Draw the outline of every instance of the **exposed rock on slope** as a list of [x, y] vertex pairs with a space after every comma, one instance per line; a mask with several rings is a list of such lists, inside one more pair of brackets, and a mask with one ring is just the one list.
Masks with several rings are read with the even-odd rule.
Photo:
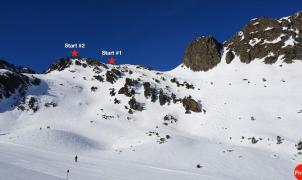
[[[116, 96], [110, 101], [115, 103], [123, 105], [130, 115], [131, 114], [148, 109], [148, 105], [145, 103], [150, 101], [154, 103], [158, 100], [160, 106], [171, 106], [173, 101], [173, 105], [180, 106], [182, 101], [185, 96], [190, 96], [190, 91], [185, 90], [194, 89], [194, 85], [185, 81], [179, 81], [174, 77], [165, 76], [163, 73], [157, 72], [141, 66], [124, 65], [118, 66], [108, 66], [95, 60], [83, 58], [71, 59], [69, 58], [65, 59], [61, 58], [57, 63], [51, 65], [49, 69], [45, 71], [45, 76], [50, 75], [55, 71], [69, 74], [72, 73], [72, 79], [76, 79], [76, 74], [81, 71], [86, 71], [91, 73], [91, 80], [85, 77], [80, 81], [91, 82], [96, 80], [103, 85], [106, 84], [109, 88], [109, 96]], [[186, 111], [201, 112], [193, 99], [189, 98], [185, 98], [186, 107]], [[89, 86], [90, 92], [103, 91], [105, 88], [96, 84], [92, 84], [92, 86]], [[186, 95], [180, 95], [178, 89], [181, 89]], [[35, 113], [39, 108], [34, 109], [30, 107]], [[34, 84], [39, 84], [37, 80]], [[148, 71], [149, 75], [144, 74]], [[143, 93], [141, 98], [140, 96], [142, 91]], [[125, 104], [126, 100], [128, 103]]]
[[22, 95], [20, 96], [24, 96], [28, 87], [29, 86], [33, 84], [34, 85], [38, 85], [40, 84], [40, 80], [36, 78], [32, 77], [29, 77], [20, 73], [18, 69], [13, 65], [6, 62], [7, 61], [0, 60], [0, 100], [5, 97], [8, 97], [15, 93]]
[[23, 73], [32, 74], [36, 74], [36, 72], [32, 69], [24, 67], [17, 67], [18, 72]]
[[[222, 54], [231, 65], [224, 64], [215, 71], [197, 73], [180, 66], [170, 72], [161, 72], [134, 65], [108, 65], [89, 59], [67, 59], [55, 64], [51, 72], [44, 74], [22, 74], [7, 62], [0, 64], [0, 76], [8, 79], [2, 82], [15, 82], [14, 78], [9, 78], [6, 74], [14, 74], [27, 88], [21, 104], [15, 104], [15, 99], [19, 99], [18, 90], [21, 85], [13, 88], [14, 94], [7, 98], [0, 100], [0, 160], [0, 172], [7, 170], [5, 162], [19, 162], [18, 167], [39, 172], [45, 177], [45, 170], [51, 165], [52, 169], [48, 171], [52, 176], [61, 178], [63, 170], [70, 167], [71, 154], [80, 154], [79, 168], [73, 170], [71, 175], [79, 179], [100, 179], [125, 177], [125, 179], [140, 179], [146, 174], [154, 179], [202, 179], [206, 178], [221, 179], [241, 179], [246, 176], [250, 179], [291, 179], [293, 167], [302, 162], [302, 121], [300, 121], [302, 113], [302, 73], [302, 61], [297, 61], [293, 64], [286, 64], [281, 67], [262, 64], [259, 60], [248, 65], [241, 63], [235, 51], [229, 51]], [[40, 80], [33, 80], [33, 76], [41, 79], [41, 86], [27, 86], [34, 82], [39, 85]], [[100, 167], [107, 167], [108, 173], [99, 172]], [[252, 164], [251, 168], [241, 168], [246, 164]], [[28, 175], [23, 177], [30, 180], [35, 176]], [[19, 172], [19, 168], [13, 168], [11, 172]], [[7, 86], [2, 84], [0, 89]], [[54, 162], [59, 165], [52, 166]]]
[[71, 62], [69, 58], [66, 59], [62, 58], [60, 59], [55, 63], [50, 65], [49, 69], [44, 72], [47, 73], [48, 73], [55, 70], [61, 71], [70, 66]]
[[0, 60], [0, 69], [5, 69], [13, 72], [17, 72], [17, 71], [14, 65], [7, 62], [3, 60]]
[[220, 62], [221, 56], [221, 45], [214, 37], [208, 36], [210, 37], [204, 36], [190, 43], [186, 49], [185, 55], [183, 61], [184, 65], [185, 65], [190, 68], [194, 71], [206, 71], [214, 67]]
[[[225, 49], [225, 60], [227, 64], [230, 64], [237, 55], [242, 63], [249, 63], [256, 59], [261, 59], [264, 63], [269, 64], [275, 63], [278, 59], [280, 59], [287, 63], [291, 63], [295, 60], [302, 59], [302, 38], [301, 34], [302, 30], [302, 11], [291, 16], [279, 19], [265, 18], [265, 17], [253, 19], [241, 30], [223, 44], [223, 48]], [[222, 46], [216, 41], [214, 37], [205, 37], [203, 36], [190, 43], [186, 50], [185, 55], [182, 63], [194, 71], [206, 71], [213, 68], [220, 62], [221, 56], [220, 51]]]
[[190, 97], [185, 97], [182, 101], [183, 105], [186, 110], [186, 113], [190, 113], [190, 111], [197, 112], [201, 112], [201, 108], [199, 104], [197, 103], [199, 102], [197, 102], [189, 96]]
[[295, 15], [277, 20], [278, 19], [264, 18], [257, 18], [252, 20], [239, 32], [224, 44], [228, 52], [234, 51], [233, 52], [240, 57], [241, 62], [248, 63], [257, 58], [264, 59], [264, 62], [270, 64], [276, 62], [279, 57], [283, 56], [284, 62], [289, 63], [296, 59], [302, 59], [302, 48], [301, 44], [302, 40], [301, 36], [302, 28], [301, 23], [302, 25], [302, 13], [296, 13]]

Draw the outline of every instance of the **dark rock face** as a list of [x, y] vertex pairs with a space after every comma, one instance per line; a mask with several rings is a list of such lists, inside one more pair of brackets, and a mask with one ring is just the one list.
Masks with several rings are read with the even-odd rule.
[[220, 62], [221, 58], [221, 50], [222, 46], [214, 37], [208, 36], [210, 37], [203, 36], [194, 41], [190, 43], [186, 49], [186, 51], [183, 60], [183, 64], [188, 67], [194, 71], [206, 71], [214, 67]]
[[185, 97], [182, 101], [183, 105], [186, 110], [186, 113], [190, 113], [190, 111], [197, 112], [201, 112], [201, 108], [199, 104], [197, 103], [199, 102], [197, 102], [189, 96], [190, 97]]
[[299, 142], [295, 145], [297, 149], [298, 150], [302, 150], [302, 141]]
[[23, 67], [17, 67], [18, 72], [21, 73], [34, 74], [35, 74], [37, 73], [33, 70], [29, 68]]
[[140, 83], [138, 81], [133, 79], [127, 78], [125, 80], [125, 86], [136, 86]]
[[28, 85], [30, 85], [28, 77], [21, 74], [14, 73], [10, 71], [5, 72], [7, 73], [0, 74], [0, 99], [4, 97], [8, 97], [12, 94], [16, 92], [18, 92], [22, 94], [25, 94], [25, 90], [26, 90]]
[[151, 98], [151, 102], [156, 102], [157, 98], [157, 90], [154, 88], [150, 86], [152, 85], [148, 82], [144, 82], [143, 84], [144, 90], [144, 95], [147, 100], [150, 96]]
[[144, 95], [147, 100], [151, 95], [151, 84], [149, 82], [145, 82], [143, 83], [144, 91]]
[[172, 99], [164, 93], [163, 89], [160, 89], [159, 96], [159, 102], [161, 106], [165, 105], [167, 102], [169, 104], [170, 103], [170, 99]]
[[59, 105], [57, 103], [53, 102], [48, 102], [43, 105], [46, 107], [57, 107]]
[[[239, 56], [241, 62], [245, 63], [249, 63], [256, 58], [263, 59], [265, 64], [270, 64], [275, 63], [278, 59], [282, 57], [283, 61], [287, 63], [292, 63], [296, 59], [302, 59], [302, 38], [301, 34], [302, 30], [302, 14], [301, 12], [286, 18], [282, 18], [278, 20], [269, 18], [259, 18], [251, 20], [241, 31], [236, 34], [229, 40], [224, 43], [224, 46], [228, 52], [232, 52]], [[230, 63], [231, 56], [227, 54], [226, 59], [227, 63]]]
[[113, 84], [114, 82], [115, 84], [116, 80], [120, 78], [122, 74], [121, 73], [120, 71], [116, 69], [112, 69], [110, 72], [109, 69], [106, 73], [106, 81], [107, 81]]
[[38, 109], [37, 99], [33, 97], [32, 96], [29, 100], [28, 105], [30, 109], [34, 112], [36, 112]]
[[102, 76], [98, 75], [93, 77], [95, 78], [95, 79], [101, 82], [105, 81], [104, 80]]
[[232, 63], [231, 62], [234, 58], [234, 54], [230, 51], [229, 50], [226, 54], [226, 63], [228, 64]]
[[38, 86], [41, 84], [41, 80], [37, 78], [33, 77], [31, 78], [33, 78], [31, 82], [33, 85]]
[[254, 144], [255, 144], [259, 141], [254, 137], [251, 138], [251, 143]]
[[69, 58], [66, 59], [62, 58], [60, 59], [55, 63], [50, 65], [49, 69], [44, 72], [46, 73], [50, 73], [50, 72], [55, 70], [62, 71], [71, 65], [71, 59]]
[[109, 69], [107, 65], [103, 63], [102, 63], [96, 59], [90, 58], [86, 58], [88, 59], [85, 59], [87, 64], [90, 66], [92, 66], [96, 67], [101, 66], [105, 68], [105, 69]]
[[13, 72], [17, 72], [17, 71], [14, 65], [9, 63], [5, 61], [0, 59], [0, 69], [5, 69]]
[[130, 87], [138, 85], [138, 81], [137, 80], [129, 79], [131, 78], [127, 78], [126, 77], [124, 86], [119, 89], [118, 94], [124, 94], [126, 96], [130, 97], [135, 94], [135, 90]]
[[167, 125], [172, 124], [177, 122], [178, 121], [176, 117], [172, 115], [165, 115], [163, 119], [164, 119], [164, 123], [162, 124]]
[[31, 85], [31, 79], [28, 77], [18, 72], [18, 71], [15, 66], [6, 62], [7, 61], [0, 60], [0, 100], [5, 97], [7, 97], [6, 98], [10, 96], [14, 93], [18, 93], [24, 96], [26, 92], [28, 86]]
[[143, 111], [144, 109], [143, 105], [137, 102], [135, 98], [133, 96], [129, 101], [128, 103], [131, 109], [138, 111]]
[[[231, 63], [235, 56], [239, 56], [240, 61], [247, 64], [256, 59], [260, 59], [267, 64], [273, 64], [279, 59], [286, 63], [291, 63], [295, 60], [302, 60], [302, 12], [299, 12], [291, 16], [279, 19], [275, 19], [262, 17], [251, 20], [241, 31], [237, 33], [223, 44], [223, 47], [225, 51], [225, 60], [227, 64]], [[194, 71], [206, 71], [216, 66], [220, 62], [222, 45], [212, 37], [202, 37], [190, 43], [186, 50], [183, 60], [183, 64]]]
[[129, 86], [123, 86], [123, 87], [119, 89], [118, 94], [124, 94], [126, 96], [131, 97], [132, 95], [128, 87]]
[[33, 76], [27, 76], [22, 74], [19, 67], [15, 67], [14, 65], [7, 62], [3, 60], [0, 60], [0, 101], [2, 100], [1, 99], [10, 97], [11, 95], [15, 93], [24, 97], [29, 86], [33, 85], [36, 86], [40, 85], [41, 81], [40, 79], [36, 78]]

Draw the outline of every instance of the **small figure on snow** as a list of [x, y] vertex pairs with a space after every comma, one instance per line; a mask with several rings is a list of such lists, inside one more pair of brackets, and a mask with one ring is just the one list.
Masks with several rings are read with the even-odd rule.
[[78, 158], [77, 154], [75, 157], [75, 162], [77, 162]]

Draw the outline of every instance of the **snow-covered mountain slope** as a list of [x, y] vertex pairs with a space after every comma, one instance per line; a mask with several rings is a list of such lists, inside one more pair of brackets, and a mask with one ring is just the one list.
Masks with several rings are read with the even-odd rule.
[[[20, 94], [0, 100], [0, 173], [7, 179], [66, 179], [66, 170], [70, 170], [69, 179], [119, 179], [123, 180], [188, 179], [291, 179], [296, 165], [302, 162], [300, 146], [296, 146], [301, 139], [302, 133], [300, 129], [302, 112], [302, 86], [301, 61], [295, 61], [291, 64], [284, 64], [279, 61], [271, 65], [264, 64], [260, 61], [253, 61], [249, 64], [242, 64], [236, 56], [230, 65], [222, 61], [215, 68], [206, 72], [193, 72], [182, 65], [169, 72], [160, 72], [133, 65], [107, 65], [83, 59], [67, 60], [52, 66], [45, 74], [23, 74], [30, 77], [41, 79], [40, 86], [29, 86], [23, 99]], [[74, 162], [74, 155], [79, 156], [79, 162]]]

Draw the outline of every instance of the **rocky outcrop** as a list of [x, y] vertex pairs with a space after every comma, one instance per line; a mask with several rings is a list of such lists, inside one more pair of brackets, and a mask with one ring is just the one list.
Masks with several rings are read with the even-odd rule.
[[106, 69], [109, 69], [109, 67], [105, 64], [97, 60], [98, 59], [89, 58], [85, 59], [84, 57], [85, 62], [86, 60], [87, 65], [97, 67], [101, 66], [102, 67]]
[[0, 60], [0, 101], [4, 98], [10, 97], [12, 94], [17, 93], [23, 96], [26, 94], [26, 89], [27, 91], [28, 86], [33, 85], [37, 86], [40, 85], [40, 79], [33, 77], [29, 77], [20, 73], [19, 69], [13, 65], [3, 60]]
[[[227, 64], [230, 64], [237, 55], [239, 57], [240, 61], [247, 64], [254, 60], [259, 59], [267, 64], [274, 64], [278, 59], [286, 63], [291, 63], [295, 60], [302, 60], [302, 12], [299, 12], [291, 16], [279, 19], [268, 18], [264, 17], [252, 19], [245, 27], [231, 38], [224, 42], [223, 46], [225, 55], [225, 60]], [[210, 37], [203, 36], [190, 43], [186, 49], [184, 58], [183, 59], [183, 64], [194, 71], [206, 71], [216, 66], [221, 61], [221, 50], [222, 46], [214, 37], [208, 36]]]
[[188, 67], [194, 71], [206, 71], [214, 67], [220, 62], [221, 58], [221, 50], [222, 46], [214, 37], [210, 36], [203, 36], [194, 41], [190, 43], [186, 49], [185, 54], [183, 60], [183, 64]]
[[164, 93], [163, 89], [160, 89], [159, 96], [159, 102], [161, 106], [165, 105], [167, 102], [169, 105], [171, 98], [169, 96]]
[[35, 97], [31, 97], [28, 102], [28, 107], [34, 112], [36, 112], [39, 108], [38, 107], [38, 103], [36, 98]]
[[[9, 71], [0, 71], [0, 100], [5, 97], [9, 97], [10, 96], [14, 93], [19, 93], [23, 95], [24, 95], [28, 85], [30, 85], [30, 82], [28, 77], [18, 73]], [[0, 69], [0, 70], [4, 70], [2, 69]]]
[[18, 72], [21, 73], [31, 74], [35, 74], [37, 73], [33, 70], [29, 68], [25, 67], [17, 67]]
[[103, 82], [104, 80], [102, 76], [98, 75], [94, 76], [94, 78], [100, 82]]
[[300, 141], [295, 145], [297, 149], [297, 150], [301, 151], [302, 149], [302, 141]]
[[133, 96], [129, 101], [128, 103], [131, 109], [138, 111], [143, 111], [144, 109], [143, 105], [140, 103], [139, 104]]
[[226, 58], [227, 63], [230, 63], [231, 57], [230, 53], [234, 53], [239, 56], [241, 62], [246, 63], [250, 63], [252, 60], [259, 59], [263, 60], [265, 64], [271, 64], [276, 62], [278, 58], [282, 60], [287, 63], [292, 63], [296, 59], [302, 59], [302, 38], [301, 34], [302, 30], [302, 13], [300, 12], [292, 16], [282, 18], [278, 20], [264, 17], [251, 20], [241, 31], [236, 34], [229, 40], [224, 43], [225, 48], [227, 53]]
[[144, 91], [144, 95], [147, 100], [150, 96], [151, 98], [151, 102], [156, 102], [157, 98], [157, 93], [156, 88], [151, 87], [151, 86], [150, 82], [145, 82], [143, 83]]
[[137, 80], [129, 79], [131, 78], [127, 78], [126, 77], [124, 86], [119, 89], [118, 94], [124, 94], [126, 96], [130, 97], [135, 94], [135, 90], [130, 87], [138, 85], [138, 81]]
[[128, 86], [124, 86], [120, 88], [118, 92], [118, 94], [124, 94], [126, 96], [130, 97], [134, 94], [136, 93], [131, 90], [130, 91]]
[[226, 63], [229, 64], [231, 63], [235, 56], [234, 56], [233, 52], [229, 51], [226, 53]]
[[201, 112], [201, 107], [198, 102], [191, 98], [191, 96], [187, 97], [186, 97], [182, 100], [183, 106], [186, 110], [186, 113], [190, 113], [190, 111], [197, 112]]
[[14, 72], [18, 72], [13, 64], [11, 64], [5, 61], [0, 59], [0, 69], [3, 69]]
[[107, 81], [113, 84], [117, 81], [116, 80], [120, 78], [122, 74], [121, 73], [119, 70], [115, 69], [110, 69], [112, 70], [108, 70], [106, 73], [106, 81]]
[[55, 70], [62, 71], [68, 67], [72, 64], [71, 61], [71, 59], [70, 58], [64, 59], [66, 58], [62, 58], [60, 59], [55, 63], [50, 65], [49, 69], [48, 69], [45, 71], [43, 72], [46, 74], [51, 72]]

